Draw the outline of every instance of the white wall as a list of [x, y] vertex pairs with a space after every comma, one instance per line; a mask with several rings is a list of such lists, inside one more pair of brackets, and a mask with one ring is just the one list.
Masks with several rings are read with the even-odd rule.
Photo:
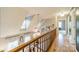
[[10, 35], [12, 35], [18, 33], [19, 33], [19, 31], [21, 27], [23, 20], [24, 20], [27, 13], [26, 11], [21, 8], [0, 8], [1, 13], [0, 14], [1, 14], [0, 19], [1, 17], [0, 21], [1, 19], [0, 27], [0, 31], [1, 35], [0, 36], [3, 37]]

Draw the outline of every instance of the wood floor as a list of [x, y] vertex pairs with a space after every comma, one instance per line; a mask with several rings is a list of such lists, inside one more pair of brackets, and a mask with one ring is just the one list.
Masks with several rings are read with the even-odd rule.
[[76, 52], [76, 45], [72, 43], [70, 43], [70, 42], [66, 35], [62, 33], [59, 33], [59, 34], [55, 40], [53, 44], [52, 42], [51, 49], [50, 47], [49, 52]]

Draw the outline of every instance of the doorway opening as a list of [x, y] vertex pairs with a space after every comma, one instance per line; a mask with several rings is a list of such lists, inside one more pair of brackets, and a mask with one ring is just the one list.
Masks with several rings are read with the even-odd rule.
[[65, 33], [65, 20], [59, 20], [58, 22], [58, 26], [59, 32], [66, 34]]

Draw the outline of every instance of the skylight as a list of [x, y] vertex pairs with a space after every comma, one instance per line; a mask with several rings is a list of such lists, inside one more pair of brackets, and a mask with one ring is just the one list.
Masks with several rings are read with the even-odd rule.
[[27, 30], [30, 24], [32, 17], [33, 16], [28, 16], [30, 17], [25, 17], [25, 19], [22, 24], [21, 29], [23, 29]]

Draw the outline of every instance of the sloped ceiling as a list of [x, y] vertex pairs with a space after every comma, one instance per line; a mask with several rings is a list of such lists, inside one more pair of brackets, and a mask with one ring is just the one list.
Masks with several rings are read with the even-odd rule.
[[70, 10], [70, 7], [29, 7], [31, 8], [27, 7], [29, 8], [22, 8], [25, 9], [27, 11], [28, 11], [29, 14], [27, 15], [33, 14], [31, 15], [36, 14], [40, 14], [40, 17], [44, 18], [54, 16], [56, 16], [57, 13], [62, 12], [66, 12]]
[[68, 7], [23, 7], [17, 8], [13, 8], [9, 7], [11, 8], [7, 7], [9, 8], [5, 7], [7, 8], [3, 7], [5, 8], [0, 8], [1, 12], [0, 15], [1, 13], [0, 18], [1, 18], [0, 21], [1, 21], [0, 26], [1, 24], [0, 29], [0, 36], [4, 37], [8, 35], [12, 35], [18, 33], [22, 23], [25, 18], [25, 16], [31, 15], [40, 14], [40, 18], [48, 18], [56, 16], [57, 13], [62, 12], [68, 11], [70, 8]]

